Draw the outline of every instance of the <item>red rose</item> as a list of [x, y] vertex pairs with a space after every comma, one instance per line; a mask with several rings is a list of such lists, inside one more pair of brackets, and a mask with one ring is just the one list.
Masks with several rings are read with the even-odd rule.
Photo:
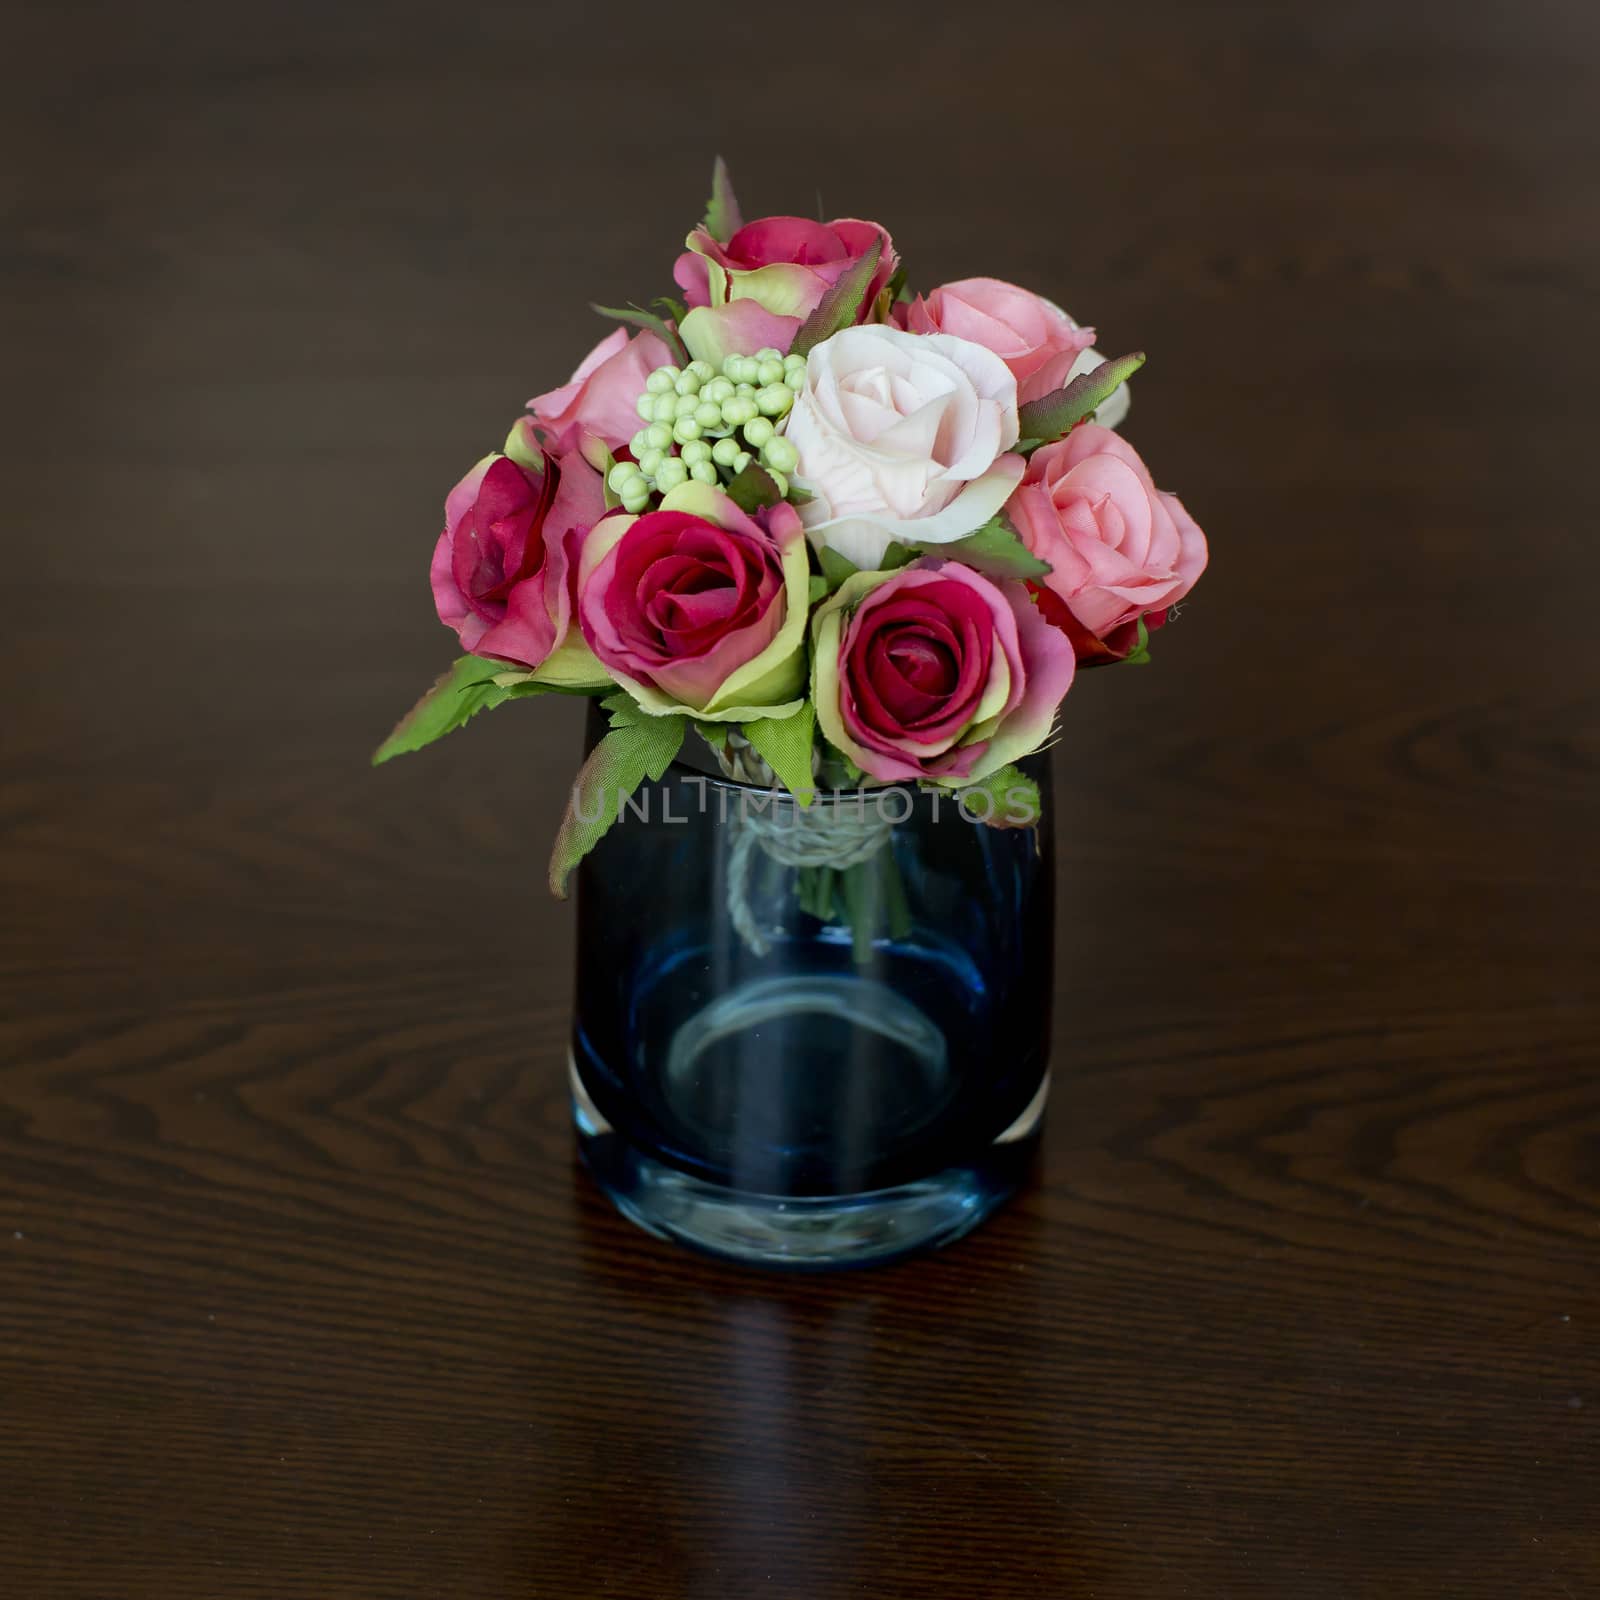
[[572, 614], [569, 573], [584, 535], [605, 512], [600, 476], [574, 451], [556, 461], [543, 457], [529, 441], [527, 423], [522, 423], [507, 442], [519, 458], [494, 453], [480, 461], [451, 492], [446, 501], [446, 525], [436, 545], [430, 576], [438, 614], [469, 652], [530, 667], [541, 666], [566, 639]]
[[929, 558], [892, 573], [856, 573], [818, 610], [813, 620], [813, 692], [819, 724], [829, 742], [869, 775], [884, 781], [927, 779], [959, 785], [988, 775], [1040, 746], [1074, 674], [1074, 656], [1068, 641], [1044, 621], [1019, 582], [996, 582], [958, 563]]
[[579, 586], [581, 630], [595, 656], [645, 709], [659, 715], [688, 711], [710, 720], [738, 720], [793, 711], [803, 691], [809, 571], [803, 529], [794, 507], [783, 503], [749, 516], [720, 491], [692, 481], [666, 494], [661, 509], [638, 516], [614, 514], [600, 522], [586, 546]]
[[767, 346], [786, 353], [803, 321], [844, 273], [877, 245], [881, 252], [857, 320], [868, 320], [875, 301], [898, 267], [898, 259], [887, 231], [876, 223], [847, 218], [824, 223], [780, 215], [744, 224], [723, 245], [702, 226], [688, 236], [686, 252], [680, 256], [673, 272], [690, 308], [680, 331], [692, 354], [719, 366], [728, 353], [749, 353]]

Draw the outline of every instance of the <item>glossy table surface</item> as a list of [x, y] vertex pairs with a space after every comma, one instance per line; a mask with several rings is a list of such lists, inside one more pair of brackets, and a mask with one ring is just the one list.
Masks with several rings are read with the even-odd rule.
[[[7, 510], [0, 858], [0, 1591], [19, 1600], [991, 1597], [1582, 1597], [1600, 1593], [1600, 1033], [1596, 1010], [1600, 348], [1600, 26], [1590, 5], [1350, 5], [710, 12], [334, 4], [223, 8], [13, 6], [1, 55], [0, 450]], [[443, 490], [605, 330], [583, 307], [661, 293], [719, 147], [755, 211], [881, 216], [921, 285], [987, 272], [1049, 290], [1115, 349], [1147, 349], [1128, 433], [1209, 531], [1214, 566], [1148, 666], [1085, 676], [1063, 715], [1057, 1082], [1037, 1183], [979, 1234], [942, 1255], [862, 1276], [741, 1275], [652, 1241], [612, 1214], [573, 1162], [563, 1078], [572, 921], [541, 884], [580, 731], [576, 704], [511, 706], [424, 756], [369, 772], [371, 744], [452, 652], [425, 585]]]

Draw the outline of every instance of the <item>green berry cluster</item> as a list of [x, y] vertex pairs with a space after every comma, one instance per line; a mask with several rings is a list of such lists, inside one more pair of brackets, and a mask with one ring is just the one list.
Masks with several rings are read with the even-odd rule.
[[788, 494], [788, 477], [798, 464], [798, 451], [778, 432], [805, 380], [806, 358], [767, 348], [753, 356], [729, 355], [718, 372], [708, 361], [694, 360], [682, 368], [670, 364], [653, 370], [635, 406], [645, 425], [629, 441], [634, 461], [617, 463], [607, 480], [629, 512], [643, 511], [652, 493], [665, 493], [691, 479], [712, 485], [730, 479], [757, 458], [774, 478], [781, 492]]

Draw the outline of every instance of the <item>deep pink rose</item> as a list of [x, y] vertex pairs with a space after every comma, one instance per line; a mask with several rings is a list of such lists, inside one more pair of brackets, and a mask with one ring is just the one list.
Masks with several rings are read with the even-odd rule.
[[566, 639], [572, 615], [572, 588], [570, 580], [584, 535], [605, 514], [601, 477], [575, 452], [541, 461], [524, 436], [522, 461], [496, 454], [484, 458], [452, 490], [446, 501], [446, 526], [434, 550], [430, 578], [440, 620], [455, 630], [467, 651], [533, 668], [542, 665]]
[[927, 779], [961, 785], [984, 777], [1040, 747], [1074, 675], [1074, 652], [1065, 637], [1042, 618], [1021, 582], [992, 580], [959, 563], [926, 559], [892, 573], [856, 573], [813, 616], [813, 692], [819, 724], [829, 741], [871, 777], [886, 781]]
[[875, 223], [848, 218], [826, 223], [795, 217], [767, 217], [743, 225], [722, 245], [703, 227], [692, 232], [673, 272], [690, 309], [681, 332], [692, 354], [718, 365], [727, 353], [749, 353], [768, 346], [787, 352], [799, 327], [831, 286], [877, 242], [882, 250], [858, 320], [870, 318], [874, 301], [896, 271], [898, 259], [887, 231]]
[[898, 309], [897, 321], [913, 333], [948, 333], [980, 345], [1002, 358], [1018, 382], [1020, 404], [1062, 388], [1079, 354], [1094, 344], [1094, 329], [1080, 327], [1051, 303], [1025, 289], [997, 279], [977, 277], [944, 285]]
[[[1157, 489], [1144, 463], [1130, 444], [1108, 428], [1085, 422], [1061, 440], [1034, 452], [1023, 480], [1006, 509], [1027, 548], [1053, 568], [1039, 583], [1066, 609], [1087, 638], [1078, 637], [1069, 623], [1080, 657], [1086, 660], [1126, 654], [1126, 630], [1142, 616], [1164, 620], [1165, 610], [1188, 593], [1206, 566], [1207, 548], [1203, 533], [1175, 496]], [[1047, 616], [1055, 609], [1045, 600]]]
[[594, 347], [566, 385], [530, 400], [527, 405], [548, 448], [557, 453], [582, 448], [585, 434], [603, 442], [612, 452], [620, 450], [641, 426], [636, 406], [651, 371], [672, 361], [674, 355], [663, 340], [647, 330], [632, 334], [621, 326]]
[[804, 687], [804, 641], [809, 575], [804, 533], [796, 510], [785, 502], [750, 517], [718, 490], [692, 482], [666, 494], [661, 509], [636, 516], [616, 514], [601, 521], [586, 549], [579, 581], [581, 628], [595, 656], [645, 709], [661, 715], [688, 710], [711, 720], [739, 720], [795, 710]]

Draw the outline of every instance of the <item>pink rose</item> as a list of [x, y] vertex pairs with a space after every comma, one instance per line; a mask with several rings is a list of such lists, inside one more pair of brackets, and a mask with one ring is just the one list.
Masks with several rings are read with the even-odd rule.
[[579, 581], [581, 629], [596, 657], [646, 711], [661, 715], [690, 711], [701, 719], [738, 721], [789, 714], [798, 708], [803, 691], [809, 572], [805, 536], [795, 508], [783, 502], [751, 517], [717, 489], [692, 481], [664, 495], [661, 509], [638, 516], [615, 514], [600, 522], [586, 546]]
[[548, 447], [557, 453], [583, 448], [585, 435], [603, 442], [613, 453], [623, 447], [640, 426], [636, 405], [651, 371], [674, 360], [671, 351], [662, 339], [647, 330], [631, 334], [621, 326], [594, 347], [566, 385], [531, 399], [527, 404]]
[[1024, 403], [1063, 387], [1080, 354], [1094, 344], [1094, 329], [1081, 327], [1052, 303], [1022, 288], [997, 279], [979, 277], [945, 285], [899, 309], [896, 319], [912, 333], [947, 333], [980, 345], [1002, 358], [1018, 382], [1019, 402]]
[[466, 651], [532, 668], [544, 666], [566, 643], [572, 612], [571, 573], [584, 536], [605, 513], [601, 477], [574, 451], [554, 460], [542, 456], [530, 442], [525, 418], [507, 442], [516, 456], [493, 454], [482, 459], [452, 490], [446, 500], [446, 526], [435, 547], [430, 576], [439, 618], [457, 633]]
[[[1175, 496], [1158, 490], [1133, 446], [1105, 427], [1087, 422], [1073, 429], [1064, 439], [1037, 450], [1006, 510], [1026, 546], [1053, 569], [1040, 583], [1073, 620], [1061, 619], [1083, 659], [1126, 654], [1126, 632], [1142, 615], [1163, 621], [1165, 610], [1189, 592], [1208, 560], [1205, 536]], [[1047, 615], [1059, 615], [1049, 599], [1042, 599]]]
[[1071, 643], [1040, 616], [1022, 583], [992, 580], [958, 563], [927, 559], [892, 573], [858, 572], [818, 609], [813, 620], [813, 694], [819, 724], [828, 740], [867, 774], [883, 781], [930, 780], [958, 786], [978, 780], [1040, 747], [1075, 673]]
[[728, 353], [750, 353], [768, 346], [787, 353], [802, 322], [844, 273], [877, 242], [882, 250], [858, 320], [866, 321], [876, 298], [892, 277], [899, 263], [887, 231], [875, 223], [845, 218], [825, 224], [798, 217], [767, 217], [743, 225], [722, 245], [703, 227], [692, 232], [673, 272], [690, 308], [681, 333], [692, 354], [717, 366]]

